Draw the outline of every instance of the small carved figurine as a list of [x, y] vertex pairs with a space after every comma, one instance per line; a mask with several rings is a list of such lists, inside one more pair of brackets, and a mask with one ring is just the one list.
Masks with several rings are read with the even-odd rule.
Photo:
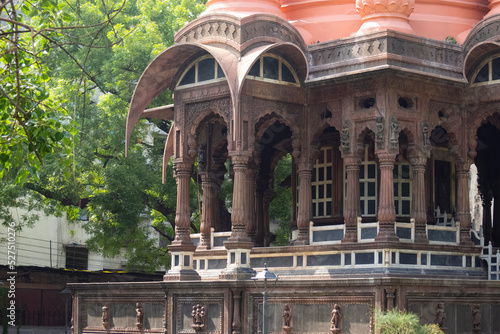
[[446, 317], [446, 315], [444, 309], [445, 306], [443, 302], [439, 302], [437, 305], [436, 310], [436, 315], [435, 322], [439, 327], [441, 330], [445, 329], [444, 325]]
[[341, 139], [341, 144], [343, 148], [349, 148], [350, 144], [349, 123], [344, 123], [342, 128]]
[[397, 118], [393, 117], [391, 117], [391, 123], [390, 140], [392, 147], [393, 148], [397, 148], [397, 147], [399, 140], [399, 126]]
[[110, 325], [110, 313], [109, 309], [107, 305], [104, 305], [102, 308], [102, 326], [104, 329], [108, 329]]
[[283, 330], [287, 333], [291, 332], [292, 331], [291, 322], [292, 316], [293, 316], [290, 308], [288, 304], [285, 304], [283, 310], [283, 316], [282, 314], [283, 320]]
[[203, 331], [205, 328], [205, 323], [206, 317], [205, 308], [199, 304], [198, 304], [194, 306], [193, 307], [191, 314], [193, 319], [193, 324], [192, 326], [195, 331]]
[[332, 316], [331, 321], [331, 328], [330, 330], [332, 334], [340, 333], [341, 331], [341, 310], [339, 305], [338, 304], [334, 304], [334, 305], [331, 312]]
[[424, 122], [422, 126], [422, 140], [423, 148], [427, 148], [428, 147], [429, 131], [429, 124], [426, 122]]
[[383, 118], [381, 117], [377, 117], [376, 122], [377, 131], [376, 136], [376, 141], [378, 148], [383, 148], [384, 146], [384, 129]]
[[136, 303], [136, 322], [135, 324], [137, 329], [139, 330], [143, 329], [143, 325], [144, 315], [141, 304], [140, 303]]
[[198, 150], [198, 164], [200, 169], [203, 170], [206, 168], [206, 164], [207, 162], [206, 158], [207, 144], [205, 143], [201, 143]]
[[472, 306], [472, 325], [473, 333], [479, 333], [481, 330], [481, 316], [480, 305], [477, 304]]

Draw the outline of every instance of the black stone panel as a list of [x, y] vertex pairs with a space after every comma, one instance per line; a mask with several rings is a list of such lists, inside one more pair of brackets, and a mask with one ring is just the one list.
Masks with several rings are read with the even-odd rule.
[[431, 230], [428, 230], [428, 238], [430, 241], [451, 242], [456, 242], [456, 233], [452, 231]]
[[413, 253], [400, 253], [400, 257], [399, 262], [400, 264], [413, 265], [417, 265], [417, 254]]
[[255, 258], [251, 258], [251, 267], [254, 268], [261, 268], [265, 266], [263, 265], [267, 265], [267, 267], [293, 267], [293, 256], [288, 256], [286, 257], [271, 257]]
[[344, 235], [344, 231], [342, 230], [324, 230], [322, 231], [313, 231], [313, 242], [335, 241], [339, 241], [343, 239]]
[[461, 267], [462, 265], [462, 256], [456, 255], [441, 255], [431, 254], [431, 265], [436, 266], [450, 266]]
[[374, 239], [376, 236], [377, 238], [377, 228], [375, 227], [371, 227], [369, 228], [362, 228], [361, 231], [361, 239]]
[[227, 260], [225, 259], [209, 259], [208, 262], [208, 269], [225, 269], [227, 264]]
[[213, 247], [222, 247], [224, 246], [224, 242], [229, 238], [228, 236], [224, 236], [222, 237], [214, 237], [213, 240]]
[[307, 266], [337, 266], [341, 264], [341, 254], [331, 254], [329, 255], [311, 255], [307, 257]]
[[411, 240], [411, 233], [412, 229], [411, 228], [401, 227], [397, 227], [396, 232], [397, 236], [401, 239], [404, 239]]
[[360, 265], [373, 264], [375, 263], [375, 257], [374, 253], [355, 253], [355, 261], [356, 265]]

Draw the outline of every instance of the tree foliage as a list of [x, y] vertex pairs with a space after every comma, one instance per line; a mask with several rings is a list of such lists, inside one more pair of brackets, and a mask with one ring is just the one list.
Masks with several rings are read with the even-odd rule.
[[431, 324], [421, 325], [418, 315], [410, 312], [394, 309], [389, 311], [383, 312], [376, 308], [375, 313], [375, 332], [382, 334], [440, 334], [445, 333], [435, 324]]
[[[18, 205], [29, 210], [42, 209], [46, 214], [65, 215], [72, 221], [77, 221], [82, 214], [88, 216], [83, 226], [91, 235], [88, 245], [90, 249], [111, 256], [119, 254], [124, 246], [131, 267], [150, 271], [168, 263], [166, 247], [158, 247], [158, 235], [168, 241], [173, 237], [176, 197], [175, 180], [168, 177], [166, 184], [161, 184], [161, 166], [164, 141], [171, 125], [167, 121], [143, 120], [134, 131], [128, 159], [124, 157], [124, 134], [128, 106], [137, 80], [152, 59], [173, 43], [174, 33], [204, 9], [205, 0], [48, 0], [17, 2], [3, 0], [0, 6], [0, 72], [0, 134], [2, 142], [0, 146], [0, 221], [13, 221], [8, 208]], [[19, 229], [36, 221], [35, 215], [15, 219]], [[167, 92], [154, 101], [153, 106], [168, 104], [172, 99]], [[195, 195], [192, 200], [193, 213], [198, 208]], [[196, 182], [192, 181], [192, 193], [196, 195]]]

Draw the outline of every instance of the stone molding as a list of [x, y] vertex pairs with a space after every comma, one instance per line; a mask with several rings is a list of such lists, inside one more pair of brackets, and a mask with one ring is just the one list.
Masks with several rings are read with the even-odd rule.
[[280, 41], [293, 43], [303, 50], [305, 49], [305, 44], [299, 32], [287, 21], [274, 15], [266, 14], [259, 14], [251, 15], [241, 19], [235, 16], [227, 14], [214, 14], [200, 17], [189, 24], [178, 32], [175, 37], [175, 43], [199, 43], [203, 44], [220, 43], [226, 44], [241, 52], [253, 44], [265, 42], [271, 43]]
[[310, 67], [308, 81], [324, 80], [325, 78], [349, 74], [356, 72], [369, 70], [371, 66], [391, 66], [407, 71], [421, 72], [429, 75], [446, 77], [452, 80], [463, 80], [462, 67], [463, 60], [462, 47], [440, 41], [426, 40], [391, 31], [386, 31], [368, 35], [335, 41], [309, 47], [308, 62]]

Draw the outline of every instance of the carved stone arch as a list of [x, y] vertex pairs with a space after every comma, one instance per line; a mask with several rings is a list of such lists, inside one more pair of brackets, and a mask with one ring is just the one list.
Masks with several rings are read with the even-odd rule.
[[371, 138], [374, 144], [375, 144], [375, 131], [367, 126], [362, 130], [361, 130], [356, 138], [356, 143], [355, 141], [356, 147], [356, 151], [355, 151], [358, 156], [362, 156], [362, 155], [364, 151], [364, 145], [365, 139], [367, 136]]
[[490, 122], [498, 128], [500, 129], [500, 104], [496, 107], [485, 109], [476, 110], [468, 119], [468, 124], [471, 124], [471, 126], [467, 128], [467, 142], [468, 152], [469, 158], [474, 159], [477, 153], [478, 142], [477, 137], [477, 132], [480, 127], [488, 122]]
[[197, 114], [199, 115], [197, 115], [192, 121], [189, 130], [189, 135], [196, 135], [196, 133], [198, 129], [204, 122], [209, 121], [209, 120], [214, 118], [218, 118], [222, 119], [226, 127], [228, 126], [228, 120], [225, 118], [223, 113], [216, 109], [207, 109]]
[[273, 111], [274, 112], [268, 113], [270, 112], [264, 112], [262, 116], [260, 116], [255, 124], [255, 143], [259, 143], [264, 134], [269, 128], [272, 125], [277, 121], [288, 127], [292, 133], [292, 134], [296, 135], [300, 133], [298, 126], [296, 126], [294, 122], [290, 122], [284, 115], [280, 115]]
[[[404, 127], [404, 128], [400, 130], [398, 138], [399, 146], [399, 151], [398, 156], [403, 155], [404, 159], [408, 161], [410, 153], [415, 150], [416, 144], [415, 140], [415, 136], [411, 130], [406, 127]], [[403, 137], [403, 134], [407, 141], [407, 146], [403, 147], [404, 142], [403, 144], [401, 141]]]
[[225, 74], [228, 83], [231, 96], [234, 96], [236, 89], [234, 85], [236, 79], [237, 55], [223, 49], [208, 45], [186, 43], [172, 46], [168, 48], [156, 57], [147, 67], [142, 74], [137, 84], [132, 97], [127, 117], [126, 134], [126, 152], [128, 149], [128, 145], [132, 130], [146, 108], [158, 95], [171, 86], [176, 75], [187, 59], [202, 51], [209, 53], [218, 62]]

